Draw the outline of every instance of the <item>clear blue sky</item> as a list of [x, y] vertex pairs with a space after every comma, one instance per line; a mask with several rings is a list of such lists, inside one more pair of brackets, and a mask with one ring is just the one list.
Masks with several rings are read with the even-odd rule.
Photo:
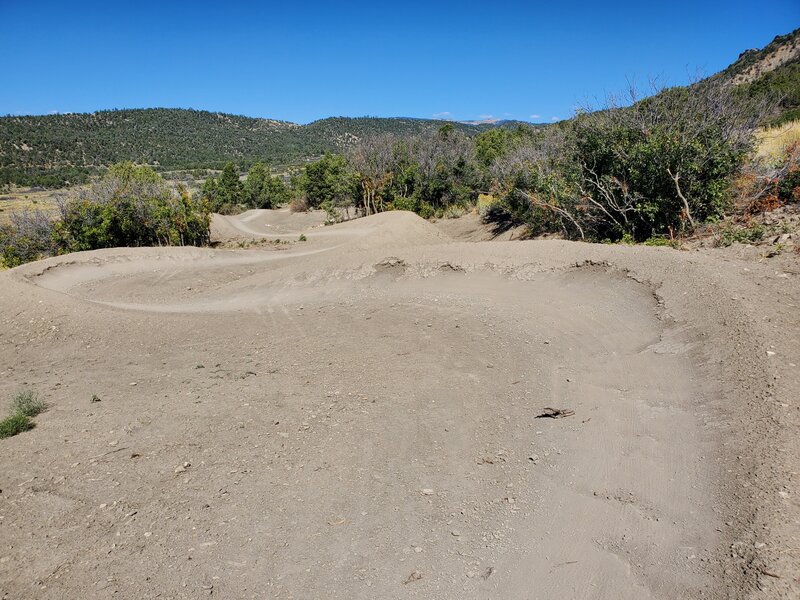
[[681, 84], [698, 71], [708, 75], [729, 65], [743, 49], [765, 46], [774, 36], [800, 27], [800, 0], [568, 2], [379, 2], [149, 2], [38, 2], [34, 0], [0, 0], [0, 52], [3, 57], [0, 114], [45, 114], [53, 112], [88, 112], [107, 108], [186, 107], [305, 122], [329, 116], [401, 116], [476, 119], [488, 116], [545, 122], [571, 116], [576, 105], [624, 88], [628, 79], [643, 81], [655, 76], [670, 84]]

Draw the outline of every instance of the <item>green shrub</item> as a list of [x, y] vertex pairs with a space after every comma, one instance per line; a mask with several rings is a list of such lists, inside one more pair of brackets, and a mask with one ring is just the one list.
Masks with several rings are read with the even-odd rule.
[[63, 248], [68, 251], [88, 250], [111, 247], [173, 245], [207, 245], [210, 237], [210, 208], [207, 202], [193, 199], [185, 188], [172, 189], [158, 174], [148, 167], [138, 167], [130, 163], [121, 163], [110, 168], [105, 178], [81, 190], [67, 201], [62, 210], [62, 220], [56, 224], [56, 233]]
[[338, 223], [343, 220], [342, 214], [340, 209], [334, 205], [334, 203], [330, 200], [325, 200], [320, 204], [320, 208], [326, 212], [327, 217], [325, 223], [327, 225]]
[[279, 177], [272, 177], [265, 164], [258, 162], [252, 166], [244, 183], [244, 195], [248, 207], [269, 209], [290, 201], [290, 193], [283, 180]]
[[416, 198], [400, 196], [393, 199], [389, 206], [390, 210], [418, 212], [419, 208], [419, 203]]
[[0, 439], [10, 437], [32, 429], [36, 426], [30, 419], [30, 418], [20, 413], [16, 413], [9, 417], [0, 421]]
[[12, 213], [8, 224], [0, 225], [0, 262], [3, 266], [12, 268], [24, 263], [40, 259], [57, 253], [59, 248], [58, 244], [54, 237], [56, 223], [51, 215], [41, 211], [21, 211], [23, 212]]
[[27, 417], [33, 417], [47, 410], [48, 404], [43, 400], [39, 398], [37, 394], [31, 391], [26, 391], [17, 393], [12, 400], [11, 405], [12, 413], [17, 414], [21, 414]]
[[680, 248], [680, 242], [676, 239], [672, 239], [665, 237], [659, 237], [653, 236], [644, 241], [644, 246], [659, 247], [670, 247], [678, 249]]
[[493, 207], [499, 203], [498, 199], [492, 195], [488, 194], [481, 194], [478, 196], [477, 207], [477, 211], [479, 215], [482, 219], [486, 219], [487, 216]]
[[716, 242], [716, 246], [727, 247], [735, 243], [751, 244], [762, 240], [766, 234], [766, 230], [764, 226], [758, 223], [754, 223], [744, 227], [737, 227], [733, 225], [727, 225], [720, 230]]
[[429, 219], [435, 216], [435, 208], [430, 204], [425, 202], [421, 202], [419, 206], [417, 213], [424, 219]]

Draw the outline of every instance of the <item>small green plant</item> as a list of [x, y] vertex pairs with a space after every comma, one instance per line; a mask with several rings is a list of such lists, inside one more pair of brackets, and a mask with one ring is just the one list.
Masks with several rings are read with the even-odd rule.
[[735, 243], [754, 243], [762, 240], [766, 233], [765, 227], [758, 223], [753, 223], [745, 227], [736, 227], [732, 225], [727, 225], [719, 231], [719, 235], [717, 239], [717, 245], [723, 247], [727, 247]]
[[419, 206], [418, 212], [419, 216], [425, 219], [430, 219], [435, 216], [435, 211], [434, 207], [430, 204], [423, 201]]
[[93, 394], [90, 400], [91, 403], [97, 403], [101, 402], [101, 399], [95, 394]]
[[38, 395], [31, 391], [24, 391], [16, 394], [12, 400], [11, 405], [12, 413], [19, 414], [29, 417], [34, 417], [48, 409], [48, 406], [46, 402], [38, 397]]
[[298, 241], [303, 242], [307, 241], [307, 239], [305, 235], [303, 234], [301, 234]]
[[46, 402], [38, 397], [38, 395], [31, 391], [24, 391], [16, 394], [12, 399], [10, 405], [12, 412], [10, 416], [0, 422], [0, 439], [10, 437], [34, 428], [35, 426], [31, 418], [47, 410], [48, 406]]
[[645, 246], [660, 247], [671, 247], [676, 249], [680, 249], [680, 244], [679, 240], [665, 237], [654, 236], [649, 238], [643, 242]]
[[28, 416], [20, 413], [17, 413], [0, 421], [0, 439], [7, 438], [32, 429], [36, 426], [35, 425]]

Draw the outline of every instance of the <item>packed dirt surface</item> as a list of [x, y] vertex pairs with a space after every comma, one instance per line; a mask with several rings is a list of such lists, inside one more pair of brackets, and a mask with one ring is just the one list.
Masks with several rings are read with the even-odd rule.
[[281, 236], [285, 239], [289, 237], [296, 238], [310, 228], [322, 226], [326, 218], [326, 212], [318, 210], [314, 210], [307, 212], [293, 213], [287, 208], [279, 209], [252, 209], [238, 215], [229, 216], [217, 214], [213, 215], [211, 230], [212, 241], [219, 243], [246, 240], [280, 240]]
[[545, 241], [461, 243], [411, 213], [392, 212], [322, 228], [308, 216], [261, 211], [236, 218], [216, 218], [214, 228], [284, 237], [304, 232], [308, 241], [246, 250], [179, 248], [118, 249], [75, 254], [41, 261], [0, 274], [2, 394], [36, 390], [51, 404], [33, 430], [0, 442], [0, 597], [5, 598], [440, 598], [553, 599], [794, 598], [800, 593], [800, 509], [797, 482], [800, 460], [798, 266], [738, 259], [729, 253]]

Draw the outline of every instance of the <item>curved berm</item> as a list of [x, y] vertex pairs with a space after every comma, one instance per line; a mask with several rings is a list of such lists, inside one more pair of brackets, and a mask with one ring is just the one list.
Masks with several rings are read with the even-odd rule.
[[[316, 214], [295, 217], [287, 211], [255, 211], [214, 221], [220, 235], [289, 240], [240, 251], [185, 248], [112, 249], [51, 258], [0, 274], [2, 391], [37, 390], [51, 405], [31, 431], [0, 442], [0, 589], [7, 598], [412, 598], [722, 598], [791, 591], [791, 555], [777, 551], [796, 535], [786, 515], [798, 515], [789, 477], [798, 449], [786, 440], [798, 418], [787, 399], [798, 390], [789, 362], [796, 346], [798, 285], [763, 267], [709, 254], [552, 241], [459, 243], [411, 213], [387, 213], [326, 227]], [[765, 301], [769, 285], [785, 293]]]

